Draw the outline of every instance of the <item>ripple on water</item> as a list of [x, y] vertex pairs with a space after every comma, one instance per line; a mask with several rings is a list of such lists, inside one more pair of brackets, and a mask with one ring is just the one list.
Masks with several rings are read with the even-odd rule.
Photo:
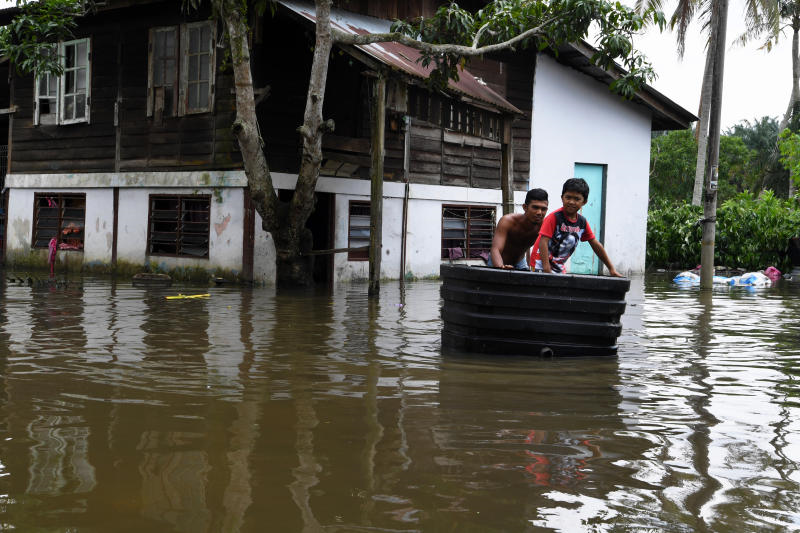
[[[23, 530], [123, 521], [132, 529], [258, 531], [266, 522], [283, 531], [322, 528], [352, 530], [520, 530], [599, 531], [794, 530], [799, 523], [800, 443], [800, 349], [800, 289], [786, 286], [758, 292], [681, 290], [656, 277], [633, 279], [617, 358], [553, 360], [459, 356], [440, 352], [439, 283], [382, 284], [380, 299], [367, 299], [365, 284], [352, 283], [325, 290], [283, 293], [268, 289], [178, 287], [151, 291], [91, 278], [65, 291], [0, 285], [0, 494], [5, 494], [1, 521]], [[204, 300], [165, 300], [165, 295], [204, 291], [212, 295]]]

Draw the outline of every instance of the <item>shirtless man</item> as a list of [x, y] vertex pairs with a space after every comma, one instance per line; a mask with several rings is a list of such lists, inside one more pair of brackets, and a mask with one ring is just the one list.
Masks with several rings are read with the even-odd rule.
[[526, 258], [526, 253], [536, 241], [542, 221], [546, 214], [548, 207], [548, 196], [546, 191], [542, 189], [533, 189], [527, 192], [525, 202], [522, 207], [523, 212], [504, 215], [498, 223], [494, 233], [488, 265], [496, 268], [526, 270], [530, 270]]

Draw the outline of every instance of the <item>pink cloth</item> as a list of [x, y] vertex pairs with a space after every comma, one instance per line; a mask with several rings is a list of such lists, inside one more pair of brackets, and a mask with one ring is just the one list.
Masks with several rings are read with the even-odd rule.
[[771, 266], [766, 269], [765, 269], [764, 273], [770, 280], [774, 282], [780, 279], [782, 274], [781, 273], [778, 269], [773, 266]]
[[54, 275], [54, 266], [56, 257], [57, 247], [57, 240], [54, 236], [49, 242], [49, 255], [48, 260], [50, 267], [50, 276], [53, 277]]

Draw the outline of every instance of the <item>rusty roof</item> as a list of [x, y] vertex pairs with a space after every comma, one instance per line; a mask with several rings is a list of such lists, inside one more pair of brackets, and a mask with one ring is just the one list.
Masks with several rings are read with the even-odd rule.
[[[356, 45], [357, 48], [373, 58], [390, 67], [413, 77], [424, 80], [428, 78], [433, 67], [424, 67], [418, 60], [422, 54], [417, 50], [396, 42], [388, 42], [365, 45]], [[524, 113], [488, 86], [484, 81], [462, 68], [459, 72], [459, 81], [450, 80], [448, 86], [449, 90], [469, 99], [474, 100], [502, 111], [517, 114]], [[331, 9], [331, 23], [336, 29], [351, 34], [386, 33], [390, 31], [391, 23], [390, 21], [335, 9]], [[313, 4], [300, 1], [285, 0], [278, 2], [295, 13], [312, 22], [316, 22], [316, 12]]]

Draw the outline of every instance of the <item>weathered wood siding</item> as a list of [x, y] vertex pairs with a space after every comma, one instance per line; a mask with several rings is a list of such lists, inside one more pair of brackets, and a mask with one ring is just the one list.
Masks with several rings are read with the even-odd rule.
[[512, 130], [514, 161], [513, 186], [514, 190], [523, 191], [528, 190], [530, 182], [530, 164], [532, 121], [533, 84], [535, 63], [532, 53], [521, 53], [520, 57], [506, 63], [508, 70], [506, 97], [509, 102], [519, 109], [524, 112], [524, 116], [517, 117], [512, 124]]
[[[179, 3], [166, 3], [103, 13], [82, 20], [76, 38], [91, 37], [91, 106], [90, 123], [63, 125], [33, 125], [34, 82], [32, 76], [16, 76], [13, 81], [14, 89], [13, 98], [18, 110], [14, 117], [12, 130], [13, 158], [11, 170], [16, 173], [100, 172], [127, 171], [192, 170], [241, 168], [241, 159], [230, 129], [235, 112], [232, 75], [215, 68], [216, 82], [213, 112], [193, 114], [180, 117], [165, 117], [160, 121], [147, 116], [148, 32], [151, 27], [177, 25], [195, 20], [204, 20], [202, 12], [189, 19], [182, 13]], [[118, 126], [115, 126], [115, 106], [119, 96]], [[219, 64], [221, 54], [216, 55]]]
[[[235, 96], [231, 70], [217, 70], [213, 112], [158, 119], [147, 116], [148, 39], [150, 27], [171, 26], [207, 18], [207, 13], [197, 13], [188, 18], [178, 2], [165, 2], [103, 12], [83, 20], [76, 37], [91, 37], [91, 123], [64, 125], [33, 125], [34, 84], [32, 75], [13, 78], [13, 103], [19, 108], [12, 121], [12, 171], [16, 173], [44, 173], [227, 169], [242, 168], [241, 157], [230, 128], [235, 116]], [[295, 174], [299, 169], [302, 145], [297, 129], [303, 120], [314, 35], [311, 26], [284, 12], [275, 18], [268, 13], [254, 31], [252, 54], [255, 88], [268, 87], [268, 96], [256, 107], [270, 170]], [[364, 73], [370, 69], [353, 57], [337, 50], [330, 61], [324, 116], [335, 120], [336, 131], [324, 137], [322, 175], [369, 179], [369, 87], [373, 80]], [[412, 118], [410, 125], [409, 180], [416, 183], [499, 189], [501, 148], [497, 142], [443, 130], [436, 117]], [[514, 189], [524, 190], [528, 188], [533, 60], [476, 60], [472, 70], [526, 114], [513, 123]], [[405, 140], [404, 109], [388, 113], [385, 143], [384, 180], [403, 181]], [[409, 11], [423, 10], [426, 0], [404, 4]], [[224, 54], [217, 53], [218, 67]], [[115, 103], [119, 109], [115, 126]]]
[[534, 67], [535, 63], [533, 53], [523, 51], [514, 55], [504, 54], [502, 61], [496, 59], [478, 58], [470, 61], [468, 68], [473, 74], [485, 81], [487, 85], [523, 112], [524, 116], [516, 116], [512, 124], [512, 129], [514, 160], [514, 174], [513, 189], [518, 190], [527, 190], [529, 186], [531, 127]]

